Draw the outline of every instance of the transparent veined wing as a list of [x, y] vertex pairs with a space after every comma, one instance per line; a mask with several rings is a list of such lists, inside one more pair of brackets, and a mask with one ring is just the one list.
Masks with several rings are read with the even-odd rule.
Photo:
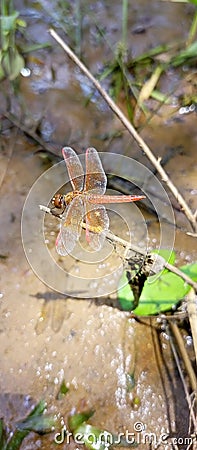
[[87, 201], [86, 204], [86, 213], [85, 217], [86, 225], [86, 239], [88, 243], [93, 249], [99, 251], [102, 247], [105, 239], [106, 231], [108, 230], [109, 226], [109, 218], [106, 210], [104, 206], [100, 205], [90, 205]]
[[65, 218], [63, 218], [61, 224], [61, 228], [56, 241], [56, 249], [58, 253], [62, 256], [69, 254], [73, 249], [81, 234], [81, 223], [84, 218], [84, 207], [83, 200], [79, 194], [78, 196], [73, 199], [71, 203], [67, 208]]
[[102, 195], [105, 193], [107, 184], [107, 178], [104, 171], [101, 161], [97, 152], [96, 149], [92, 148], [88, 148], [86, 151], [86, 166], [85, 187], [85, 191], [92, 191], [93, 194], [97, 194]]
[[79, 191], [83, 190], [84, 184], [84, 171], [80, 161], [77, 155], [73, 149], [69, 147], [63, 147], [62, 152], [67, 168], [69, 176], [72, 186], [73, 190], [75, 190]]

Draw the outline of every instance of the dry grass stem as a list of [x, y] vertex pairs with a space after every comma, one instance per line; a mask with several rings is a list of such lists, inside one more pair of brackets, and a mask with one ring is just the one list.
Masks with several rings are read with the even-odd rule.
[[[190, 417], [193, 424], [193, 426], [196, 433], [197, 430], [197, 424], [194, 410], [191, 399], [189, 393], [183, 373], [180, 363], [176, 348], [173, 341], [170, 330], [168, 327], [168, 333], [171, 338], [170, 341], [170, 343], [174, 357], [177, 367], [183, 386], [190, 413]], [[196, 380], [194, 380], [194, 384], [196, 387]]]
[[187, 306], [189, 317], [192, 334], [193, 339], [193, 343], [196, 357], [196, 365], [197, 363], [197, 297], [193, 289], [191, 289], [187, 296]]
[[197, 388], [197, 382], [193, 367], [192, 366], [192, 365], [185, 347], [182, 336], [178, 327], [177, 324], [172, 321], [169, 321], [169, 326], [176, 340], [179, 350], [181, 356], [183, 361], [184, 361], [184, 364], [187, 371], [188, 376], [190, 380], [191, 387], [194, 392], [196, 392]]

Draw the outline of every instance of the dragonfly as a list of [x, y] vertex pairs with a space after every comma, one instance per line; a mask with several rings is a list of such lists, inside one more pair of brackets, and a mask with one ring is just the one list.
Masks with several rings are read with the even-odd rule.
[[62, 256], [68, 255], [74, 248], [80, 237], [83, 226], [85, 224], [86, 241], [93, 250], [98, 251], [103, 247], [106, 234], [109, 228], [109, 218], [104, 204], [114, 203], [131, 202], [137, 201], [145, 198], [145, 195], [106, 195], [107, 178], [97, 151], [95, 148], [91, 147], [86, 150], [85, 160], [86, 162], [86, 169], [85, 173], [79, 158], [74, 150], [70, 147], [65, 147], [61, 150], [65, 161], [69, 177], [73, 190], [66, 194], [56, 193], [52, 200], [53, 208], [62, 209], [60, 230], [56, 240], [56, 251]]

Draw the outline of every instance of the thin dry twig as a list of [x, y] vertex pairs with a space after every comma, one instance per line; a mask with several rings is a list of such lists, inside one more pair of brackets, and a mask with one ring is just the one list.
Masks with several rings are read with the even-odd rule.
[[165, 262], [165, 268], [177, 275], [181, 277], [186, 283], [192, 286], [195, 290], [197, 293], [197, 283], [194, 281], [183, 272], [179, 269], [176, 267], [172, 265], [167, 262]]
[[[197, 431], [197, 426], [196, 419], [190, 396], [188, 390], [183, 374], [180, 364], [178, 355], [176, 349], [176, 348], [172, 339], [170, 339], [170, 343], [172, 350], [176, 363], [179, 373], [183, 386], [185, 392], [186, 398], [189, 408], [189, 409], [195, 432]], [[170, 330], [168, 330], [169, 337], [171, 335]], [[194, 381], [195, 383], [195, 380]]]
[[169, 321], [169, 325], [178, 345], [179, 350], [189, 377], [192, 390], [195, 392], [196, 392], [197, 388], [197, 382], [193, 367], [192, 366], [192, 365], [187, 352], [179, 329], [177, 325], [177, 324], [172, 321]]
[[191, 330], [192, 332], [193, 342], [196, 358], [196, 365], [197, 363], [197, 298], [193, 289], [191, 289], [188, 294], [187, 297], [187, 307], [189, 315]]
[[193, 231], [197, 231], [197, 226], [195, 214], [194, 215], [187, 203], [171, 180], [170, 179], [160, 163], [161, 159], [157, 159], [148, 146], [129, 121], [120, 109], [115, 103], [112, 99], [102, 87], [101, 85], [87, 68], [79, 59], [75, 54], [70, 48], [52, 28], [49, 31], [51, 35], [60, 45], [68, 55], [82, 71], [91, 81], [102, 96], [104, 98], [108, 105], [117, 116], [122, 123], [135, 140], [151, 162], [156, 169], [160, 175], [163, 182], [165, 182], [173, 194], [189, 221], [193, 230]]

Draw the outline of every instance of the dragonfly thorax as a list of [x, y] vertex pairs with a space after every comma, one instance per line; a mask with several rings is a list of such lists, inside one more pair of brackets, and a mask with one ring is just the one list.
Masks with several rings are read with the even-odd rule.
[[65, 195], [63, 194], [57, 193], [59, 194], [55, 194], [52, 200], [52, 204], [53, 204], [55, 208], [62, 209], [63, 209], [68, 206], [73, 199], [78, 195], [82, 193], [79, 191], [72, 191]]

